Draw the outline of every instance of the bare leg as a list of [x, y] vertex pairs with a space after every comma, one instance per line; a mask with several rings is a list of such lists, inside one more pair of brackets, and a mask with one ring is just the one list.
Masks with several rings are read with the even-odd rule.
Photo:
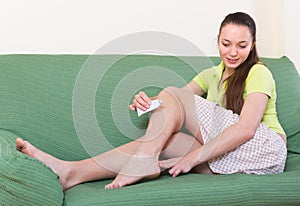
[[168, 87], [159, 94], [157, 97], [163, 101], [162, 106], [151, 114], [150, 122], [145, 135], [142, 139], [144, 140], [133, 156], [130, 159], [120, 172], [112, 183], [106, 186], [106, 188], [117, 188], [134, 183], [142, 179], [156, 178], [159, 173], [158, 157], [164, 146], [172, 135], [177, 132], [185, 125], [193, 135], [200, 139], [202, 138], [199, 131], [198, 122], [196, 121], [195, 110], [194, 95], [190, 90], [186, 90], [170, 87]]
[[52, 171], [58, 175], [64, 191], [76, 185], [85, 182], [103, 179], [114, 178], [119, 173], [121, 168], [128, 162], [130, 156], [134, 154], [134, 153], [140, 145], [139, 139], [121, 146], [105, 153], [99, 155], [95, 157], [73, 162], [69, 161], [64, 161], [54, 157], [38, 149], [28, 142], [20, 138], [16, 138], [16, 149], [25, 154], [33, 158], [37, 159], [52, 169]]
[[[171, 145], [179, 145], [175, 144], [170, 144], [172, 135], [176, 133], [181, 128], [183, 123], [200, 142], [202, 142], [201, 135], [199, 136], [198, 125], [194, 123], [193, 116], [190, 121], [186, 121], [185, 116], [194, 115], [193, 111], [184, 110], [183, 105], [188, 108], [194, 108], [194, 95], [191, 95], [187, 92], [182, 92], [175, 88], [168, 88], [171, 90], [162, 92], [159, 97], [164, 101], [163, 106], [151, 115], [149, 126], [145, 135], [137, 141], [133, 141], [118, 148], [92, 158], [74, 162], [69, 162], [60, 160], [36, 148], [29, 143], [21, 139], [16, 139], [16, 145], [17, 149], [26, 154], [41, 161], [52, 169], [59, 177], [64, 190], [65, 190], [77, 184], [84, 182], [103, 179], [112, 178], [119, 174], [112, 184], [108, 184], [107, 188], [121, 187], [138, 181], [145, 178], [155, 178], [160, 172], [158, 165], [158, 157], [161, 151], [167, 142]], [[168, 154], [171, 150], [165, 150], [162, 154]], [[178, 91], [178, 96], [174, 96], [172, 92]], [[197, 147], [201, 145], [198, 141], [194, 141]], [[146, 159], [149, 164], [145, 165], [144, 161], [139, 161]], [[133, 171], [139, 165], [138, 172]], [[129, 158], [132, 156], [138, 158]]]
[[[104, 179], [113, 178], [118, 174], [121, 169], [128, 161], [131, 155], [139, 148], [140, 144], [139, 140], [128, 143], [106, 153], [96, 156], [96, 157], [74, 162], [64, 161], [56, 158], [36, 148], [28, 142], [18, 138], [16, 141], [16, 148], [25, 154], [42, 162], [53, 170], [52, 171], [58, 175], [64, 191], [75, 185], [85, 182]], [[171, 137], [160, 155], [160, 159], [166, 159], [180, 157], [200, 147], [202, 145], [193, 137], [183, 133], [176, 133]], [[197, 173], [206, 173], [198, 169]]]

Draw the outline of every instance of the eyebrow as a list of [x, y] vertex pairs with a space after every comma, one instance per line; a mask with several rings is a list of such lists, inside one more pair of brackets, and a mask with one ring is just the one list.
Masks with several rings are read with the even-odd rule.
[[[239, 42], [237, 43], [248, 43], [248, 41], [244, 40]], [[232, 42], [230, 40], [226, 39], [221, 39], [229, 42]]]

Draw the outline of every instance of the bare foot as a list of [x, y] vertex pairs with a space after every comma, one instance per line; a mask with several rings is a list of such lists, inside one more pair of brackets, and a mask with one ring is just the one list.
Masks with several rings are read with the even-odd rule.
[[160, 167], [159, 169], [157, 158], [148, 156], [149, 157], [143, 156], [133, 156], [126, 165], [122, 168], [120, 172], [114, 180], [113, 182], [105, 186], [105, 189], [121, 188], [122, 187], [133, 184], [141, 180], [157, 178], [160, 174]]
[[38, 149], [28, 142], [20, 138], [16, 138], [16, 149], [24, 154], [25, 154], [40, 161], [50, 168], [55, 173], [59, 176], [59, 179], [64, 191], [75, 185], [76, 183], [70, 180], [71, 174], [71, 170], [69, 166], [68, 162], [58, 159]]

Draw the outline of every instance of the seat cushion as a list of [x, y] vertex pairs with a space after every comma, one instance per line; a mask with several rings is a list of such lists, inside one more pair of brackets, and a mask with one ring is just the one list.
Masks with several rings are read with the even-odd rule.
[[158, 179], [143, 182], [122, 188], [108, 190], [104, 189], [105, 184], [109, 183], [113, 180], [108, 180], [86, 183], [78, 185], [66, 191], [64, 206], [79, 206], [102, 205], [195, 205], [285, 205], [296, 205], [300, 203], [300, 198], [299, 193], [300, 187], [299, 170], [296, 170], [275, 175], [247, 175], [243, 174], [223, 175], [187, 174], [173, 178], [168, 175], [163, 175]]

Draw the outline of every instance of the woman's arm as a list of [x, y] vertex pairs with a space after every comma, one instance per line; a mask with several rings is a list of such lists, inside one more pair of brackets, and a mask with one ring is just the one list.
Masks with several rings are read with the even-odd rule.
[[205, 95], [203, 94], [205, 93], [197, 83], [193, 80], [191, 81], [185, 86], [184, 87], [184, 88], [188, 88], [192, 90], [194, 94], [198, 95], [199, 96]]
[[[174, 165], [168, 165], [167, 166], [168, 162], [162, 162], [161, 165], [163, 168], [172, 167], [169, 172], [174, 178], [179, 174], [188, 172], [197, 165], [204, 163], [213, 158], [223, 154], [232, 150], [251, 139], [254, 135], [262, 119], [263, 115], [265, 111], [268, 100], [268, 95], [261, 93], [252, 93], [247, 96], [245, 100], [243, 108], [241, 112], [239, 121], [226, 129], [220, 134], [209, 142], [205, 144], [199, 148], [188, 154], [178, 162]], [[169, 164], [175, 164], [170, 161]]]

